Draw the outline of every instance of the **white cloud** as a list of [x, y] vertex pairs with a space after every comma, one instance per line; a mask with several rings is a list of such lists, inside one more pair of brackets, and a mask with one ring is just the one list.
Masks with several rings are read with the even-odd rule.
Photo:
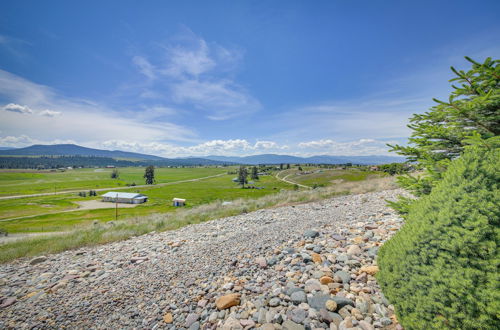
[[259, 141], [252, 143], [244, 139], [234, 139], [224, 140], [216, 139], [197, 144], [188, 146], [182, 146], [166, 143], [142, 143], [119, 140], [111, 140], [103, 142], [100, 146], [106, 149], [116, 149], [158, 155], [166, 157], [179, 157], [196, 156], [201, 157], [211, 155], [225, 155], [223, 156], [237, 155], [241, 156], [246, 155], [257, 154], [265, 152], [277, 152], [285, 150], [289, 147], [284, 146], [272, 141]]
[[8, 111], [15, 112], [23, 114], [31, 114], [34, 112], [27, 106], [23, 106], [18, 104], [12, 103], [10, 103], [2, 107], [3, 110]]
[[[32, 109], [51, 109], [41, 111], [39, 116], [30, 116], [28, 120], [19, 120], [19, 114], [11, 111], [1, 111], [0, 130], [4, 136], [17, 136], [28, 133], [41, 141], [68, 140], [74, 140], [87, 143], [97, 143], [101, 141], [116, 139], [137, 141], [142, 143], [154, 141], [192, 141], [196, 134], [190, 129], [173, 123], [158, 115], [153, 118], [141, 116], [141, 112], [135, 112], [123, 110], [118, 111], [96, 102], [85, 100], [77, 100], [63, 97], [50, 88], [45, 86], [36, 84], [0, 69], [0, 98], [7, 99], [16, 105], [22, 104], [33, 113]], [[173, 112], [165, 108], [155, 108], [155, 112]], [[9, 109], [15, 108], [19, 112], [21, 108], [9, 105]], [[57, 115], [63, 111], [65, 115]]]
[[39, 112], [39, 115], [49, 117], [53, 117], [61, 115], [61, 113], [60, 111], [56, 111], [50, 110], [46, 109], [48, 110], [41, 110], [43, 111]]
[[5, 147], [10, 147], [19, 148], [29, 146], [36, 144], [76, 144], [76, 142], [70, 139], [66, 140], [57, 139], [49, 141], [45, 141], [36, 139], [26, 135], [22, 135], [18, 136], [8, 136], [0, 137], [0, 146]]

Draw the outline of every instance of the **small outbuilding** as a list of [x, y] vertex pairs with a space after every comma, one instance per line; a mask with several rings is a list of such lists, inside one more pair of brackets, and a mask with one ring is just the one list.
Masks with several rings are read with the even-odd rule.
[[102, 201], [105, 202], [128, 203], [131, 204], [138, 204], [145, 203], [148, 199], [148, 197], [144, 195], [137, 193], [114, 192], [108, 192], [102, 195]]
[[173, 198], [172, 203], [173, 201], [173, 206], [177, 207], [184, 206], [185, 206], [186, 202], [186, 199], [177, 198]]

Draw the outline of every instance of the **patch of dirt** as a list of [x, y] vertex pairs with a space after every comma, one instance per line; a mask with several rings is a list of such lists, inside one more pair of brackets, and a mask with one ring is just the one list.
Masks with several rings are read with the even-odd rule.
[[[82, 201], [76, 202], [79, 206], [78, 211], [83, 210], [101, 209], [110, 208], [114, 208], [116, 207], [115, 203], [109, 202], [104, 202], [97, 200], [92, 200], [88, 201]], [[137, 206], [141, 204], [136, 204], [118, 203], [118, 208], [132, 208]]]

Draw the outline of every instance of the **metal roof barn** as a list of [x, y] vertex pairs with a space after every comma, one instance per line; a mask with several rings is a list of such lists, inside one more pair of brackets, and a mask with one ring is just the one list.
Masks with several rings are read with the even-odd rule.
[[112, 202], [121, 203], [138, 204], [143, 203], [147, 201], [148, 197], [144, 195], [137, 193], [114, 192], [107, 192], [101, 196], [103, 202]]

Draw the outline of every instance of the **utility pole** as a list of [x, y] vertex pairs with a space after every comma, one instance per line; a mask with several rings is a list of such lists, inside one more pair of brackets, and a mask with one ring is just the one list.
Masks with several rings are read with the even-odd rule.
[[115, 220], [119, 219], [118, 218], [118, 194], [116, 194], [115, 203]]

